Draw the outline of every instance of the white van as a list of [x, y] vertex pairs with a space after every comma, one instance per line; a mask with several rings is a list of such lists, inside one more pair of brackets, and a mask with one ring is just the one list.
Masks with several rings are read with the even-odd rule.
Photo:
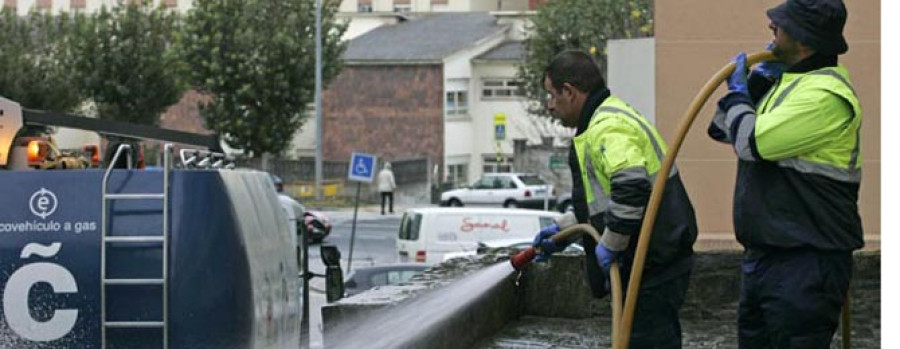
[[402, 218], [397, 241], [397, 247], [401, 262], [413, 262], [435, 264], [442, 262], [445, 253], [471, 251], [476, 250], [479, 241], [483, 241], [516, 238], [532, 238], [543, 227], [553, 224], [560, 214], [556, 212], [520, 209], [488, 208], [418, 208], [407, 210]]

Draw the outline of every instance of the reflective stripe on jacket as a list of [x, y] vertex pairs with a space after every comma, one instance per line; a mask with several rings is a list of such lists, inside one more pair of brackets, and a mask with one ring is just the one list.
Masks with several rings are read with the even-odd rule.
[[727, 136], [722, 140], [732, 144], [739, 159], [738, 177], [734, 201], [735, 230], [738, 240], [747, 248], [786, 248], [809, 247], [825, 250], [851, 250], [863, 247], [862, 230], [857, 204], [861, 170], [859, 131], [862, 117], [861, 107], [850, 82], [849, 74], [843, 66], [836, 66], [800, 73], [785, 73], [779, 83], [764, 96], [755, 110], [746, 102], [722, 106], [714, 119], [714, 127]]
[[[609, 96], [595, 111], [587, 130], [573, 139], [586, 201], [592, 222], [603, 222], [603, 235], [601, 241], [607, 248], [620, 251], [627, 249], [626, 258], [632, 258], [652, 186], [666, 152], [666, 145], [654, 126], [629, 105], [615, 96]], [[664, 264], [676, 258], [690, 255], [697, 231], [694, 211], [678, 175], [677, 169], [673, 168], [668, 175], [667, 186], [652, 235], [648, 260], [648, 268]]]

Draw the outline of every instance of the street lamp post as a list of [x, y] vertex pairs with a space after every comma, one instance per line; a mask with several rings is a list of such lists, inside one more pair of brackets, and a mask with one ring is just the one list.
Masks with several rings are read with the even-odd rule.
[[322, 200], [322, 182], [323, 132], [322, 109], [322, 27], [321, 19], [322, 5], [322, 0], [316, 0], [315, 21], [315, 96], [316, 140], [315, 167], [315, 196], [317, 200]]

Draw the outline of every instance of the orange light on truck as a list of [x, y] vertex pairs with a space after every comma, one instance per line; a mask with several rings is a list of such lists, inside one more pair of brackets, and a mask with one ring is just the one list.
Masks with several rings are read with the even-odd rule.
[[42, 141], [38, 140], [30, 140], [27, 145], [27, 158], [29, 165], [40, 165], [44, 160], [47, 154], [47, 148], [46, 144]]
[[100, 163], [100, 155], [99, 146], [95, 145], [85, 145], [83, 148], [84, 151], [90, 154], [90, 158], [91, 166], [94, 167], [98, 167]]

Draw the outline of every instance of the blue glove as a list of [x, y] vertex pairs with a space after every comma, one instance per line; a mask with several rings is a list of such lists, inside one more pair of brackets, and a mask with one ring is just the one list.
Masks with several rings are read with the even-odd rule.
[[549, 238], [560, 231], [560, 229], [558, 225], [554, 223], [540, 230], [540, 232], [534, 237], [533, 246], [539, 250], [540, 254], [535, 260], [539, 262], [544, 261], [552, 254], [564, 250], [568, 245], [568, 243], [556, 243]]
[[595, 253], [599, 264], [606, 274], [609, 275], [610, 268], [613, 261], [618, 258], [620, 252], [608, 250], [602, 243], [598, 243], [595, 249]]
[[[779, 61], [767, 61], [759, 64], [753, 69], [753, 73], [760, 75], [770, 80], [774, 80], [780, 78], [783, 73], [785, 69], [785, 64]], [[766, 47], [766, 50], [771, 51], [773, 47], [773, 43], [770, 42]]]
[[729, 77], [727, 80], [728, 89], [732, 92], [738, 92], [749, 95], [747, 79], [746, 54], [742, 52], [735, 56], [732, 60], [736, 65], [734, 72]]

